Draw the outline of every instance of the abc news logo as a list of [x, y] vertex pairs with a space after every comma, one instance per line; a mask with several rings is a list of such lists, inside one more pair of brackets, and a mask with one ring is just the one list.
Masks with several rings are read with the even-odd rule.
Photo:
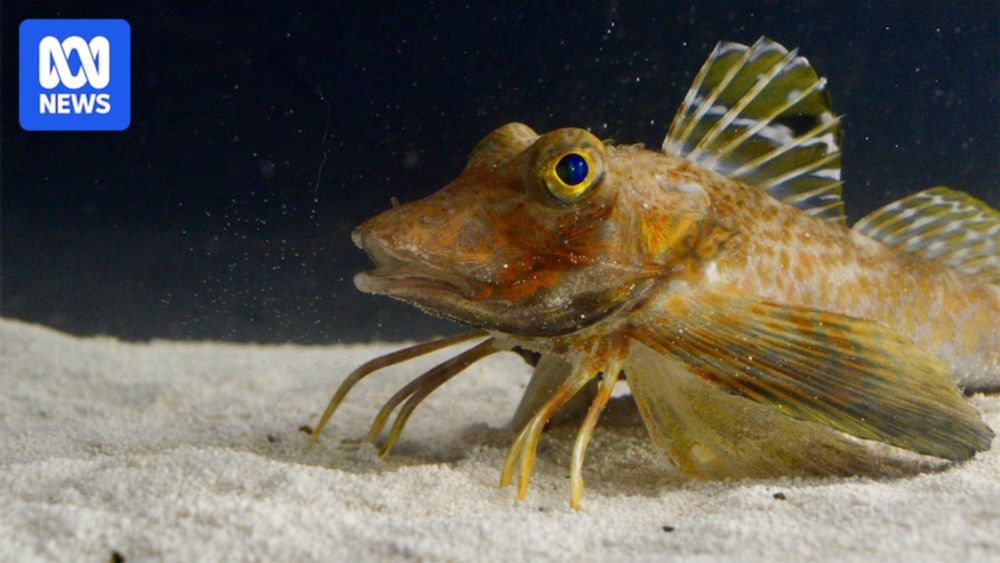
[[125, 20], [26, 20], [21, 23], [19, 38], [20, 84], [19, 93], [21, 126], [27, 130], [124, 130], [130, 124], [130, 28]]
[[[55, 36], [46, 36], [38, 43], [39, 59], [38, 80], [43, 89], [53, 90], [60, 85], [71, 90], [77, 90], [88, 84], [91, 88], [98, 90], [106, 88], [110, 81], [110, 43], [105, 36], [96, 36], [88, 42], [79, 36], [71, 36], [60, 42]], [[92, 113], [105, 114], [111, 112], [111, 95], [107, 93], [77, 93], [44, 93], [39, 95], [39, 113], [44, 114]], [[74, 53], [79, 59], [79, 70], [75, 73], [71, 70], [69, 60]]]

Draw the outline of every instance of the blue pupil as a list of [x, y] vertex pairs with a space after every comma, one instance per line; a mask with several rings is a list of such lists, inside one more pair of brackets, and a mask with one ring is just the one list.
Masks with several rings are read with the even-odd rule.
[[580, 155], [573, 152], [562, 157], [557, 164], [555, 171], [558, 177], [567, 185], [571, 186], [578, 185], [586, 179], [588, 174], [588, 166], [586, 160]]

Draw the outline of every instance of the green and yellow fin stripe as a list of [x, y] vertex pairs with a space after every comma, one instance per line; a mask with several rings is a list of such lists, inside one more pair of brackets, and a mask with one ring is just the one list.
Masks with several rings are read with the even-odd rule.
[[953, 460], [966, 460], [978, 451], [989, 449], [993, 434], [974, 408], [963, 399], [954, 378], [943, 364], [911, 341], [877, 323], [835, 313], [779, 304], [729, 293], [708, 291], [670, 300], [635, 332], [636, 339], [683, 364], [687, 370], [722, 388], [794, 418], [820, 424], [857, 437], [876, 440], [917, 452]]
[[775, 198], [793, 205], [806, 212], [836, 223], [844, 224], [840, 174], [840, 119], [831, 112], [825, 79], [819, 78], [806, 59], [765, 37], [750, 46], [727, 42], [719, 43], [699, 72], [674, 119], [662, 147], [665, 152], [683, 157], [722, 174], [766, 191]]
[[630, 390], [652, 440], [680, 471], [689, 476], [706, 479], [771, 478], [782, 476], [857, 475], [876, 475], [884, 471], [888, 460], [882, 456], [874, 456], [861, 444], [825, 426], [785, 416], [778, 410], [748, 400], [700, 378], [672, 359], [637, 341], [632, 346], [625, 369]]
[[985, 203], [965, 193], [944, 187], [935, 187], [912, 195], [884, 206], [857, 222], [852, 230], [906, 252], [942, 262], [953, 268], [992, 284], [1000, 285], [1000, 213]]

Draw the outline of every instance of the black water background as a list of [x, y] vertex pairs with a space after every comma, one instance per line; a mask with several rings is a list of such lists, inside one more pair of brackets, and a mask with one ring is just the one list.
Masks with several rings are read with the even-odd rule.
[[[836, 111], [847, 115], [844, 163], [847, 208], [852, 219], [905, 194], [939, 183], [965, 189], [997, 207], [1000, 202], [998, 2], [870, 3], [802, 2], [747, 8], [736, 2], [568, 4], [527, 8], [441, 3], [394, 8], [359, 2], [297, 8], [293, 3], [61, 2], [36, 1], [2, 3], [2, 121], [0, 129], [0, 314], [80, 334], [108, 334], [127, 339], [163, 338], [325, 343], [425, 337], [457, 329], [404, 305], [355, 291], [350, 278], [368, 262], [348, 239], [353, 226], [388, 206], [390, 195], [407, 201], [430, 193], [459, 173], [474, 142], [498, 125], [518, 119], [541, 131], [561, 126], [585, 126], [605, 138], [658, 145], [693, 75], [718, 39], [750, 42], [763, 34], [800, 49], [830, 81]], [[28, 133], [18, 128], [16, 110], [17, 25], [26, 17], [124, 17], [132, 26], [133, 117], [130, 129], [121, 133]]]

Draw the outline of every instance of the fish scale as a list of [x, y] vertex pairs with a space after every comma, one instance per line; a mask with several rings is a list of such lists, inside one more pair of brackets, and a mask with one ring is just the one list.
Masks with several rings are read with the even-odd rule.
[[501, 126], [477, 144], [461, 174], [438, 192], [384, 212], [356, 228], [352, 238], [376, 266], [354, 277], [359, 290], [395, 298], [475, 328], [467, 334], [417, 345], [369, 362], [352, 372], [337, 390], [312, 435], [313, 444], [352, 387], [375, 371], [449, 346], [478, 343], [423, 374], [393, 395], [379, 412], [368, 436], [384, 456], [399, 439], [407, 420], [423, 400], [473, 362], [498, 352], [517, 351], [536, 369], [511, 424], [517, 434], [501, 471], [501, 486], [516, 482], [519, 499], [526, 495], [540, 435], [552, 418], [581, 420], [570, 464], [570, 504], [579, 509], [583, 490], [582, 463], [597, 420], [620, 379], [628, 385], [651, 439], [676, 467], [693, 478], [716, 479], [789, 475], [878, 475], [889, 462], [884, 453], [862, 447], [854, 438], [873, 440], [959, 463], [990, 447], [994, 434], [959, 390], [1000, 389], [1000, 214], [980, 201], [945, 187], [931, 188], [876, 211], [848, 230], [843, 213], [839, 117], [832, 112], [826, 81], [797, 53], [763, 37], [752, 46], [721, 42], [698, 73], [659, 151], [602, 141], [581, 128], [564, 128], [540, 134], [520, 122]]

